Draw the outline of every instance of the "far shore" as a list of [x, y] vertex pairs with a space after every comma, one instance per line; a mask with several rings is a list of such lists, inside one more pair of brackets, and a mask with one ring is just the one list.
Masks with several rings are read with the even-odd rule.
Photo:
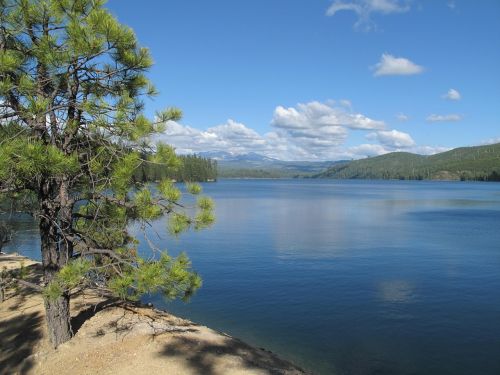
[[[46, 330], [43, 299], [40, 294], [20, 287], [18, 291], [8, 290], [5, 301], [0, 304], [0, 334], [2, 345], [0, 352], [0, 374], [38, 374], [42, 375], [63, 374], [79, 375], [90, 374], [121, 374], [148, 375], [157, 374], [186, 375], [205, 374], [210, 375], [277, 374], [290, 375], [307, 374], [304, 370], [262, 348], [256, 348], [226, 334], [175, 316], [155, 308], [136, 304], [125, 304], [103, 299], [91, 291], [85, 291], [73, 297], [71, 306], [74, 337], [54, 350], [49, 344]], [[0, 269], [15, 269], [22, 265], [29, 270], [28, 281], [37, 282], [41, 277], [41, 263], [16, 254], [0, 254]]]

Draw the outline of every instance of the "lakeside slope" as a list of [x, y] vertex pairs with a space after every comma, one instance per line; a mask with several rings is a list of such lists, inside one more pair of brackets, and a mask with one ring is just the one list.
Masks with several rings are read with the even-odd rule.
[[346, 179], [397, 179], [420, 180], [465, 180], [500, 181], [500, 143], [482, 146], [456, 148], [449, 151], [428, 156], [402, 152], [395, 152], [371, 158], [356, 160], [342, 164], [334, 165], [325, 171], [312, 177], [319, 178]]
[[[10, 290], [5, 301], [0, 304], [0, 335], [2, 342], [0, 353], [0, 374], [37, 374], [41, 375], [62, 374], [80, 375], [89, 374], [122, 374], [147, 375], [163, 373], [183, 375], [205, 374], [210, 375], [261, 375], [274, 374], [293, 375], [306, 374], [303, 370], [265, 350], [252, 347], [235, 338], [156, 309], [131, 305], [116, 304], [89, 293], [82, 293], [72, 300], [72, 322], [75, 332], [73, 339], [54, 350], [49, 344], [45, 325], [43, 298], [38, 294], [22, 288], [17, 294]], [[0, 255], [0, 269], [11, 269], [20, 267], [22, 261], [29, 272], [28, 281], [38, 281], [42, 275], [39, 263], [17, 255]]]

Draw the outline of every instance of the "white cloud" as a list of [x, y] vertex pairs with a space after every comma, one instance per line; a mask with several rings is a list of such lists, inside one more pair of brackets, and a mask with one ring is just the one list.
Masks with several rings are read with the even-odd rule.
[[386, 53], [382, 54], [380, 62], [375, 65], [374, 68], [375, 69], [374, 76], [397, 75], [413, 75], [422, 73], [425, 69], [423, 67], [414, 63], [408, 59], [400, 57], [396, 57], [389, 54]]
[[357, 14], [358, 19], [354, 26], [357, 29], [369, 30], [375, 27], [375, 25], [371, 19], [371, 14], [383, 14], [385, 15], [395, 13], [403, 13], [410, 10], [409, 1], [393, 0], [335, 0], [326, 11], [326, 16], [333, 16], [341, 11], [351, 11]]
[[408, 133], [401, 132], [393, 129], [393, 130], [382, 131], [378, 131], [373, 133], [369, 133], [367, 136], [368, 139], [375, 139], [379, 141], [383, 145], [389, 148], [394, 149], [408, 148], [409, 147], [415, 146], [415, 142], [412, 138]]
[[443, 152], [448, 151], [452, 148], [448, 147], [438, 146], [416, 146], [411, 148], [411, 152], [414, 153], [425, 155], [432, 155], [434, 154]]
[[500, 137], [497, 137], [493, 138], [487, 139], [479, 143], [478, 145], [488, 145], [493, 144], [500, 143]]
[[[323, 130], [334, 129], [338, 127], [344, 128], [370, 130], [377, 129], [384, 129], [385, 125], [383, 121], [379, 121], [371, 119], [364, 115], [358, 113], [354, 113], [348, 109], [334, 106], [333, 102], [327, 104], [315, 101], [304, 104], [300, 103], [295, 107], [286, 108], [282, 106], [275, 107], [272, 123], [275, 127], [289, 130], [300, 129], [319, 129]], [[345, 107], [345, 100], [343, 104]]]
[[[307, 103], [300, 103], [293, 107], [276, 106], [271, 123], [272, 130], [264, 134], [260, 134], [246, 125], [230, 119], [219, 125], [203, 130], [171, 121], [167, 125], [167, 129], [160, 139], [174, 146], [179, 153], [183, 154], [207, 151], [224, 151], [236, 154], [256, 152], [266, 156], [284, 160], [327, 160], [356, 159], [383, 154], [394, 151], [405, 151], [429, 154], [440, 151], [436, 148], [417, 145], [409, 134], [396, 130], [387, 130], [384, 122], [372, 119], [363, 114], [352, 111], [350, 102], [341, 101], [338, 105], [333, 101], [321, 102], [314, 101]], [[366, 137], [373, 142], [348, 147], [345, 145], [351, 131], [367, 132]]]
[[456, 9], [456, 5], [455, 1], [451, 0], [447, 2], [447, 6], [452, 10], [455, 10]]
[[383, 146], [378, 144], [363, 144], [351, 147], [347, 150], [351, 154], [351, 158], [355, 158], [377, 156], [391, 152], [391, 151], [387, 149]]
[[198, 130], [189, 126], [185, 126], [173, 121], [168, 122], [166, 131], [161, 139], [169, 143], [176, 147], [179, 153], [192, 153], [213, 150], [224, 150], [235, 153], [244, 153], [250, 150], [259, 151], [265, 149], [266, 143], [265, 139], [253, 130], [230, 119], [224, 124], [210, 128], [205, 131]]
[[416, 154], [427, 155], [432, 155], [437, 153], [444, 152], [451, 149], [447, 147], [435, 146], [421, 146], [415, 145], [411, 147], [406, 147], [394, 148], [378, 144], [361, 144], [361, 145], [350, 147], [346, 151], [339, 159], [358, 159], [368, 157], [377, 156], [397, 151], [403, 151], [412, 153]]
[[409, 120], [409, 116], [403, 113], [399, 113], [395, 116], [398, 121], [403, 122], [407, 121]]
[[275, 108], [271, 125], [277, 130], [273, 133], [285, 140], [290, 144], [309, 153], [309, 160], [338, 158], [345, 151], [340, 151], [348, 136], [350, 130], [372, 131], [385, 129], [385, 123], [352, 111], [352, 104], [346, 100], [341, 100], [337, 106], [333, 100], [323, 103], [316, 101], [298, 104], [294, 107], [287, 107], [279, 106]]
[[461, 95], [460, 92], [455, 89], [449, 89], [447, 93], [442, 96], [444, 99], [457, 101], [461, 99]]
[[415, 145], [414, 141], [409, 134], [395, 130], [378, 130], [367, 133], [367, 138], [378, 143], [367, 143], [349, 147], [345, 147], [346, 135], [335, 130], [322, 130], [318, 132], [312, 129], [289, 130], [278, 128], [274, 131], [261, 135], [242, 124], [229, 119], [226, 123], [210, 128], [205, 131], [200, 130], [174, 122], [169, 122], [166, 133], [161, 137], [163, 141], [173, 145], [180, 154], [208, 151], [225, 151], [236, 154], [255, 152], [282, 160], [329, 160], [356, 159], [380, 155], [395, 151], [404, 151], [422, 154], [432, 154], [448, 150], [448, 148]]
[[429, 122], [455, 122], [460, 121], [462, 120], [462, 116], [458, 114], [451, 114], [443, 115], [431, 114], [425, 119]]

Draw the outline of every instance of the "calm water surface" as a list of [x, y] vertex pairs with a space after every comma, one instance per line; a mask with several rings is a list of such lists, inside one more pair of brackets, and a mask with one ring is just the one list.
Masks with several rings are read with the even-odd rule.
[[[216, 200], [217, 224], [210, 230], [185, 234], [177, 240], [166, 237], [164, 221], [155, 222], [148, 234], [173, 254], [186, 249], [204, 280], [203, 287], [189, 304], [164, 302], [160, 297], [150, 296], [147, 300], [174, 313], [239, 337], [253, 345], [265, 347], [318, 374], [500, 374], [500, 184], [489, 183], [399, 182], [291, 180], [225, 180], [205, 185], [205, 192]], [[38, 240], [30, 218], [17, 218], [25, 233], [10, 245], [9, 249], [20, 248], [28, 255], [39, 258]]]

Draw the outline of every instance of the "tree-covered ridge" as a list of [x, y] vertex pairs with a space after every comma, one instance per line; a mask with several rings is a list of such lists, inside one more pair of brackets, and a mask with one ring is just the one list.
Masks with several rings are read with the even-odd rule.
[[231, 155], [221, 158], [218, 162], [218, 175], [222, 178], [300, 178], [307, 177], [322, 172], [327, 168], [340, 162], [318, 161], [285, 161], [276, 159], [253, 153], [247, 154]]
[[195, 155], [178, 155], [179, 165], [175, 168], [170, 168], [162, 164], [150, 163], [144, 163], [136, 170], [133, 177], [135, 181], [142, 182], [156, 182], [165, 179], [169, 179], [181, 182], [200, 182], [215, 181], [217, 178], [217, 161], [199, 156]]
[[500, 181], [500, 144], [482, 146], [457, 148], [449, 151], [429, 156], [400, 152], [391, 153], [376, 157], [353, 161], [346, 164], [332, 167], [314, 177], [321, 178], [352, 179], [399, 179], [422, 180], [465, 180]]
[[259, 179], [272, 179], [289, 178], [300, 177], [296, 172], [292, 173], [288, 171], [282, 169], [270, 168], [233, 168], [224, 166], [218, 168], [218, 176], [222, 178], [226, 178]]

